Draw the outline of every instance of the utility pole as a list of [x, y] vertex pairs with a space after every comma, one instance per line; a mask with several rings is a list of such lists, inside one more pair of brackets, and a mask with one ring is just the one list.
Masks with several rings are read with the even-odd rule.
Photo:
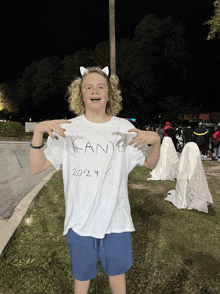
[[116, 75], [116, 61], [115, 36], [115, 0], [109, 0], [109, 24], [110, 42], [110, 60], [111, 76]]

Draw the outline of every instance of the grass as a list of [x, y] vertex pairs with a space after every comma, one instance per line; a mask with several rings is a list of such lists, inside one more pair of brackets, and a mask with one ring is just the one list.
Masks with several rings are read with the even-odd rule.
[[[214, 204], [209, 207], [209, 213], [207, 214], [193, 210], [179, 210], [170, 203], [164, 200], [168, 191], [175, 188], [176, 183], [169, 181], [146, 181], [149, 176], [150, 170], [142, 167], [137, 167], [129, 174], [129, 195], [132, 217], [136, 231], [132, 233], [133, 267], [126, 273], [127, 289], [127, 294], [170, 294], [180, 293], [189, 294], [205, 293], [214, 294], [220, 294], [220, 215], [219, 173], [214, 176], [207, 175], [208, 184], [213, 197]], [[63, 234], [63, 226], [65, 213], [63, 188], [62, 171], [58, 171], [43, 188], [25, 216], [0, 258], [0, 294], [30, 294], [74, 293], [74, 282], [70, 268], [70, 259], [66, 238]], [[91, 280], [89, 293], [98, 294], [106, 294], [111, 293], [107, 276], [102, 270], [101, 264], [98, 259], [98, 267], [99, 273], [97, 277]], [[203, 162], [205, 170], [210, 171], [213, 167], [218, 167], [220, 163], [212, 162]]]

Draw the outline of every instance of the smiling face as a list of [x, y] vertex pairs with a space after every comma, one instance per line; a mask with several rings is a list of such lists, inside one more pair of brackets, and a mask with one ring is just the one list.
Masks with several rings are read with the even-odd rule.
[[82, 95], [86, 110], [86, 114], [88, 112], [94, 113], [96, 115], [104, 115], [108, 98], [108, 89], [107, 82], [106, 78], [101, 75], [97, 73], [89, 73], [83, 80], [81, 87]]

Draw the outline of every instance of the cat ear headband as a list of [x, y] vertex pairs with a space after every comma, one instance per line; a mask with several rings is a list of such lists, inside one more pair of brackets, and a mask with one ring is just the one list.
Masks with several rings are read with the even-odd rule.
[[[82, 76], [86, 73], [90, 71], [85, 68], [81, 66], [80, 69], [81, 76]], [[101, 70], [109, 77], [109, 69], [107, 65], [106, 67]]]

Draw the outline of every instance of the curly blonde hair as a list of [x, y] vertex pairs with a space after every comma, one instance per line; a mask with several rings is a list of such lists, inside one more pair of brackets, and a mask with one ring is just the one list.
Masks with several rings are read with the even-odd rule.
[[104, 77], [106, 78], [108, 89], [108, 95], [109, 101], [107, 101], [106, 108], [106, 114], [110, 116], [110, 115], [115, 116], [123, 109], [121, 102], [122, 101], [122, 97], [120, 96], [121, 92], [118, 86], [119, 82], [119, 78], [116, 76], [111, 76], [110, 78], [102, 71], [100, 67], [91, 67], [87, 68], [88, 72], [85, 73], [82, 78], [78, 78], [73, 81], [68, 88], [68, 93], [67, 93], [69, 96], [68, 100], [69, 106], [69, 110], [74, 112], [77, 116], [84, 114], [86, 110], [85, 107], [84, 103], [82, 99], [82, 94], [81, 87], [83, 80], [88, 74], [93, 73], [98, 73]]

